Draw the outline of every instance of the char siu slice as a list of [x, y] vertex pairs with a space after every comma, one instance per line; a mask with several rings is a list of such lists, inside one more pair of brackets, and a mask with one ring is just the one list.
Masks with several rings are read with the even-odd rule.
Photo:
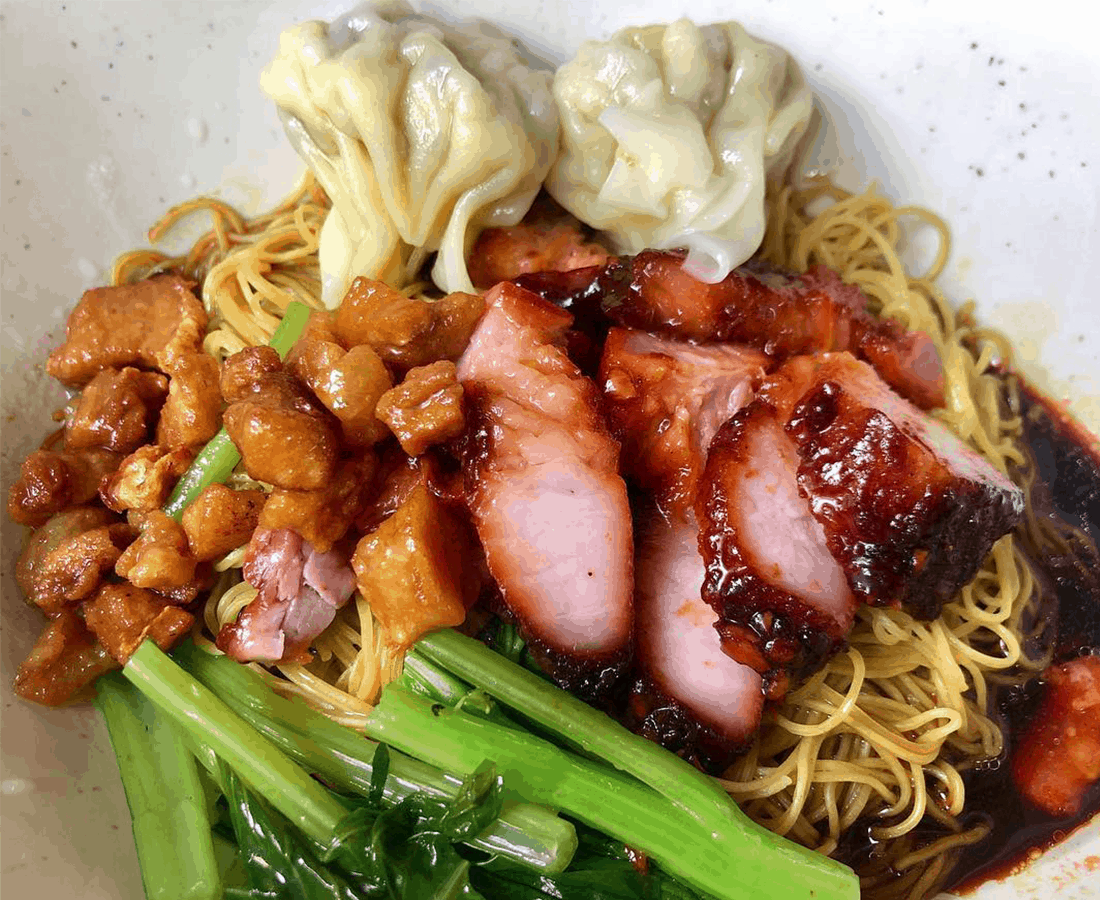
[[768, 359], [760, 352], [733, 345], [695, 345], [630, 329], [613, 328], [607, 336], [600, 371], [606, 406], [615, 431], [623, 442], [623, 469], [661, 508], [639, 510], [635, 561], [636, 655], [639, 672], [630, 703], [635, 730], [707, 768], [722, 768], [758, 726], [763, 702], [761, 678], [755, 671], [723, 654], [716, 626], [718, 616], [701, 598], [704, 570], [693, 507], [708, 448], [718, 428], [752, 397]]
[[768, 357], [750, 348], [734, 345], [695, 345], [630, 329], [611, 328], [604, 346], [599, 377], [613, 431], [622, 443], [622, 470], [645, 492], [655, 497], [665, 515], [681, 515], [693, 507], [697, 484], [706, 460], [706, 451], [719, 427], [750, 399], [763, 376]]
[[718, 614], [700, 598], [705, 571], [698, 545], [698, 529], [693, 517], [670, 524], [654, 511], [637, 529], [636, 578], [636, 655], [641, 676], [630, 701], [638, 732], [711, 770], [722, 770], [758, 727], [764, 700], [760, 674], [724, 654], [716, 626]]
[[591, 267], [567, 273], [544, 272], [519, 278], [518, 283], [588, 319], [607, 317], [618, 324], [695, 341], [733, 341], [757, 347], [776, 359], [823, 351], [849, 351], [873, 364], [881, 376], [896, 390], [924, 409], [944, 405], [942, 363], [931, 339], [923, 333], [906, 331], [894, 322], [878, 320], [866, 310], [866, 298], [856, 286], [844, 284], [836, 273], [821, 264], [800, 275], [773, 269], [762, 263], [751, 263], [736, 270], [716, 285], [699, 282], [682, 270], [683, 253], [649, 250], [632, 257], [616, 258], [604, 267]]
[[707, 566], [702, 596], [718, 613], [723, 650], [730, 656], [764, 674], [769, 696], [780, 696], [786, 689], [788, 676], [811, 670], [838, 648], [851, 628], [856, 604], [841, 567], [829, 551], [825, 536], [798, 484], [799, 460], [793, 440], [786, 434], [776, 411], [766, 403], [756, 399], [722, 426], [711, 445], [697, 500], [697, 512], [701, 526], [700, 548]]
[[902, 605], [919, 618], [935, 618], [945, 602], [974, 577], [994, 542], [1017, 525], [1024, 507], [1023, 494], [1014, 484], [940, 424], [894, 393], [870, 366], [844, 353], [795, 358], [784, 365], [761, 391], [774, 406], [799, 457], [798, 485], [824, 529], [830, 550], [846, 572], [850, 586], [859, 600], [876, 605]]
[[609, 685], [629, 658], [632, 626], [632, 529], [625, 485], [618, 473], [619, 448], [599, 413], [597, 388], [571, 362], [561, 346], [573, 318], [568, 313], [507, 282], [487, 293], [485, 311], [457, 368], [467, 399], [467, 430], [463, 440], [463, 464], [469, 508], [486, 553], [488, 565], [506, 604], [558, 683], [583, 693], [597, 691]]

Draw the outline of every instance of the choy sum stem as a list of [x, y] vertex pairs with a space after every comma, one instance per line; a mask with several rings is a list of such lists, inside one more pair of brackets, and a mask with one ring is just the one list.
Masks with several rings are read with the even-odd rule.
[[193, 756], [178, 739], [172, 727], [140, 691], [114, 672], [98, 680], [96, 703], [106, 722], [131, 813], [133, 831], [147, 900], [218, 900], [223, 894], [214, 849], [206, 801]]
[[[303, 767], [341, 789], [368, 797], [372, 784], [372, 762], [378, 744], [316, 712], [300, 700], [278, 696], [258, 674], [226, 657], [209, 653], [187, 641], [173, 652], [178, 663], [223, 700], [234, 712]], [[471, 846], [552, 874], [566, 869], [578, 845], [574, 826], [544, 807], [524, 803], [507, 806], [490, 828], [470, 842]], [[392, 753], [384, 788], [385, 803], [393, 805], [418, 792], [435, 799], [454, 800], [462, 781], [418, 760]]]
[[[707, 857], [736, 859], [736, 880], [747, 896], [783, 899], [858, 897], [858, 881], [849, 868], [767, 831], [746, 817], [713, 780], [661, 747], [629, 731], [610, 718], [474, 640], [448, 629], [421, 638], [415, 649], [444, 667], [447, 671], [481, 689], [563, 739], [636, 778], [673, 806], [704, 838]], [[701, 884], [680, 867], [680, 862], [652, 852], [668, 870], [703, 889], [727, 897], [712, 884]], [[619, 833], [596, 824], [612, 835]], [[569, 811], [588, 822], [582, 814]]]
[[207, 745], [246, 782], [316, 843], [327, 847], [346, 814], [340, 802], [270, 742], [247, 724], [209, 690], [177, 665], [150, 640], [146, 640], [136, 650], [123, 670], [125, 677], [168, 718], [203, 744]]

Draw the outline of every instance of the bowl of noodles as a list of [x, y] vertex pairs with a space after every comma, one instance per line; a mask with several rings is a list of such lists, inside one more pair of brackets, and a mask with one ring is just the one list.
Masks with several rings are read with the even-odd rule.
[[[1100, 122], [1092, 96], [1100, 68], [1070, 4], [1056, 4], [1040, 17], [1002, 5], [933, 3], [918, 10], [794, 2], [745, 8], [562, 3], [527, 4], [503, 11], [484, 3], [464, 3], [460, 16], [483, 16], [523, 40], [534, 56], [556, 63], [572, 57], [583, 40], [686, 13], [699, 23], [735, 17], [756, 35], [785, 47], [802, 67], [825, 125], [812, 150], [812, 167], [831, 183], [807, 182], [769, 196], [764, 252], [773, 263], [798, 270], [820, 260], [849, 274], [881, 309], [922, 329], [940, 327], [941, 353], [963, 352], [988, 334], [965, 379], [971, 402], [958, 404], [953, 428], [1002, 462], [1013, 457], [1012, 426], [999, 413], [989, 366], [1004, 362], [1096, 433], [1100, 428], [1100, 315], [1092, 296], [1100, 268], [1097, 216]], [[40, 369], [80, 292], [148, 264], [141, 256], [115, 259], [162, 236], [148, 230], [173, 208], [207, 194], [226, 204], [213, 214], [164, 223], [172, 253], [192, 253], [196, 271], [232, 241], [280, 255], [281, 263], [261, 271], [251, 263], [202, 270], [241, 292], [318, 295], [317, 242], [330, 202], [310, 181], [295, 193], [303, 169], [258, 81], [285, 27], [307, 18], [334, 18], [343, 4], [286, 2], [262, 4], [195, 3], [176, 8], [151, 4], [8, 4], [4, 16], [3, 472], [5, 491], [65, 395]], [[897, 843], [892, 865], [906, 873], [893, 896], [923, 896], [951, 859], [982, 840], [991, 828], [964, 813], [964, 774], [977, 760], [997, 758], [1004, 744], [986, 696], [1022, 671], [1040, 672], [1049, 660], [1026, 639], [1031, 575], [1018, 547], [1002, 541], [972, 584], [931, 624], [886, 610], [861, 615], [845, 652], [787, 696], [750, 749], [722, 775], [723, 786], [753, 818], [805, 845], [830, 854], [869, 837], [860, 813], [886, 803], [889, 824], [870, 831], [871, 843]], [[7, 564], [3, 592], [3, 886], [19, 896], [141, 897], [142, 884], [130, 836], [130, 816], [104, 729], [90, 706], [34, 710], [11, 695], [9, 685], [41, 622], [37, 611], [25, 607]], [[1020, 872], [1007, 868], [977, 889], [979, 897], [1084, 897], [1100, 844], [1095, 820], [1082, 826]], [[268, 338], [278, 322], [243, 318], [220, 335], [222, 355]], [[369, 701], [400, 661], [384, 658], [350, 692]], [[831, 237], [853, 220], [871, 223], [879, 236], [868, 250]], [[895, 265], [909, 267], [901, 302], [881, 261], [884, 242]], [[5, 561], [19, 554], [22, 529], [4, 522]], [[921, 822], [937, 818], [951, 835], [928, 841]], [[891, 704], [892, 692], [924, 698], [917, 711]], [[204, 611], [215, 633], [233, 599]], [[876, 747], [874, 765], [860, 767], [867, 743]], [[441, 5], [429, 11], [447, 19], [457, 12]], [[833, 222], [817, 214], [832, 201]], [[864, 890], [882, 888], [866, 873]], [[842, 717], [859, 727], [835, 728]]]

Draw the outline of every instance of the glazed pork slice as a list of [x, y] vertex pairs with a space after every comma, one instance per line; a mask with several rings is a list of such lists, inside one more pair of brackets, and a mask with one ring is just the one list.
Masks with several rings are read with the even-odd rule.
[[622, 469], [643, 491], [655, 497], [665, 515], [679, 515], [693, 508], [697, 485], [711, 441], [719, 427], [751, 399], [755, 388], [763, 378], [768, 359], [763, 353], [743, 346], [727, 344], [696, 345], [631, 329], [611, 328], [605, 343], [598, 376], [613, 432], [622, 444]]
[[641, 677], [630, 700], [638, 732], [711, 770], [722, 770], [755, 731], [760, 721], [764, 699], [761, 677], [756, 671], [724, 654], [716, 625], [719, 615], [700, 598], [705, 569], [698, 545], [698, 528], [693, 517], [670, 523], [654, 512], [638, 523], [635, 560], [636, 656]]
[[599, 413], [597, 387], [580, 373], [561, 347], [572, 316], [513, 284], [505, 283], [487, 293], [486, 310], [457, 369], [467, 400], [467, 431], [463, 438], [463, 467], [470, 512], [504, 602], [558, 682], [583, 693], [607, 687], [629, 658], [632, 626], [632, 528], [625, 484], [618, 473], [619, 448]]
[[846, 572], [849, 585], [859, 601], [880, 605], [902, 605], [919, 618], [935, 618], [945, 602], [974, 577], [994, 542], [1015, 527], [1023, 512], [1024, 495], [1012, 482], [939, 423], [894, 393], [871, 367], [844, 352], [792, 359], [771, 378], [761, 392], [774, 406], [799, 457], [798, 485], [825, 533], [830, 550]]
[[871, 363], [890, 386], [924, 409], [944, 404], [942, 363], [932, 340], [923, 333], [907, 331], [894, 322], [878, 320], [867, 311], [867, 300], [857, 286], [844, 284], [836, 273], [821, 264], [801, 275], [774, 269], [758, 261], [738, 268], [718, 284], [701, 283], [682, 270], [682, 252], [647, 250], [635, 256], [615, 259], [603, 266], [562, 273], [543, 273], [521, 277], [518, 283], [588, 319], [605, 316], [618, 324], [698, 342], [729, 341], [750, 345], [781, 361], [794, 355], [826, 351], [849, 351]]
[[718, 612], [718, 629], [725, 653], [764, 675], [769, 696], [783, 695], [791, 677], [812, 670], [840, 646], [852, 626], [856, 603], [841, 567], [830, 552], [823, 529], [798, 486], [799, 456], [776, 411], [758, 398], [740, 411], [719, 430], [710, 448], [696, 506], [701, 528], [700, 547], [707, 568], [701, 596]]

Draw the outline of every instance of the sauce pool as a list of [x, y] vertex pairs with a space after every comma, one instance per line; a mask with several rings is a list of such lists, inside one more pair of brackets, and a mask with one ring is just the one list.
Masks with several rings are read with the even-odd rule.
[[[1056, 550], [1031, 548], [1033, 566], [1052, 602], [1043, 611], [1048, 616], [1054, 609], [1053, 664], [1063, 663], [1100, 649], [1100, 444], [1052, 402], [1028, 386], [1022, 385], [1019, 410], [1024, 422], [1024, 441], [1035, 462], [1036, 481], [1031, 500], [1037, 514], [1061, 525], [1059, 530], [1068, 538], [1066, 545]], [[1092, 784], [1077, 816], [1054, 817], [1028, 806], [1020, 796], [1011, 774], [1010, 757], [1042, 699], [1044, 685], [1039, 677], [1020, 685], [1000, 689], [995, 701], [1005, 739], [1005, 749], [1000, 758], [965, 775], [970, 824], [984, 820], [992, 829], [988, 837], [963, 851], [944, 887], [957, 893], [969, 892], [986, 880], [1004, 878], [1064, 838], [1100, 812], [1100, 784]]]

